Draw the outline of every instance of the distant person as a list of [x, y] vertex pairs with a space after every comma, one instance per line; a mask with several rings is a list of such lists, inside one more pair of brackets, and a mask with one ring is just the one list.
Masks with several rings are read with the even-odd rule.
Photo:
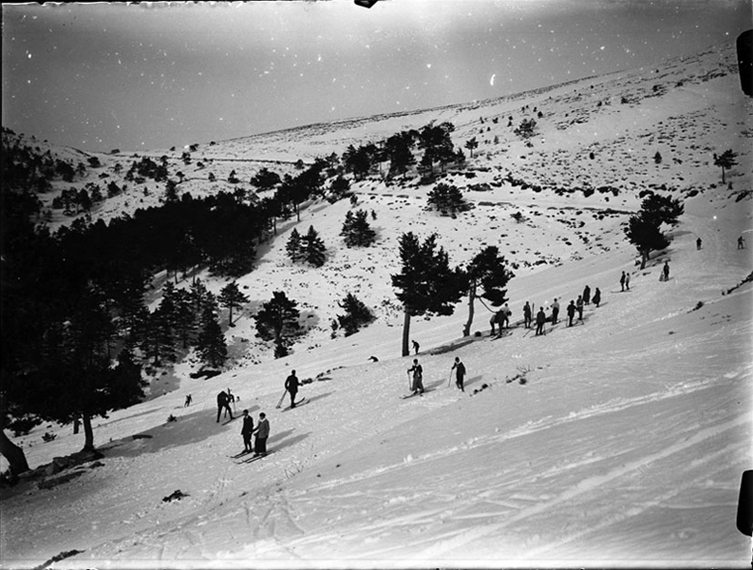
[[530, 305], [527, 300], [523, 308], [524, 320], [524, 327], [529, 328], [532, 322], [532, 310]]
[[188, 407], [191, 405], [192, 401], [192, 396], [191, 394], [187, 394], [185, 399], [184, 406], [184, 407]]
[[498, 334], [502, 335], [501, 334], [503, 328], [509, 328], [509, 322], [512, 312], [507, 303], [506, 303], [498, 313], [498, 321], [499, 329]]
[[696, 241], [697, 250], [700, 250], [702, 247], [702, 240], [699, 236]]
[[495, 324], [497, 321], [497, 313], [493, 313], [491, 317], [489, 322], [491, 327], [490, 337], [491, 336], [495, 335]]
[[596, 306], [598, 308], [600, 304], [601, 300], [601, 292], [598, 286], [595, 290], [592, 301]]
[[625, 287], [627, 276], [626, 278], [626, 273], [624, 270], [620, 278], [621, 291], [625, 292]]
[[574, 302], [575, 301], [571, 300], [567, 308], [568, 321], [568, 325], [570, 328], [573, 324], [573, 319], [576, 311], [576, 307]]
[[630, 275], [631, 274], [627, 273], [625, 275], [625, 287], [628, 292], [630, 289]]
[[543, 307], [540, 307], [536, 317], [536, 330], [535, 334], [536, 336], [544, 334], [544, 325], [546, 321], [546, 316]]
[[558, 302], [557, 298], [554, 298], [554, 300], [552, 304], [552, 325], [557, 324], [558, 320], [558, 316], [560, 308], [560, 304]]
[[221, 391], [217, 396], [217, 404], [218, 408], [217, 415], [217, 423], [219, 423], [221, 415], [223, 410], [225, 410], [225, 415], [230, 414], [230, 419], [233, 419], [232, 411], [229, 405], [229, 400], [228, 396], [225, 391]]
[[415, 340], [412, 341], [412, 346], [414, 350], [414, 354], [416, 354], [417, 355], [419, 353], [420, 347], [419, 343]]
[[455, 361], [452, 367], [451, 371], [455, 369], [456, 377], [456, 387], [464, 392], [464, 378], [466, 374], [466, 369], [464, 365], [461, 361], [459, 357], [455, 357]]
[[579, 296], [576, 302], [576, 309], [578, 313], [578, 319], [579, 321], [583, 321], [583, 308], [584, 310], [583, 300], [581, 296]]
[[745, 249], [745, 240], [743, 236], [742, 235], [738, 237], [737, 244], [737, 249]]
[[259, 416], [259, 422], [255, 430], [254, 456], [265, 456], [267, 453], [266, 443], [270, 432], [270, 426], [265, 414], [263, 411]]
[[664, 281], [668, 281], [670, 273], [670, 270], [668, 261], [665, 261], [662, 271], [662, 280]]
[[419, 363], [417, 358], [413, 360], [413, 365], [408, 371], [409, 374], [412, 374], [412, 383], [411, 390], [413, 394], [418, 393], [422, 394], [425, 391], [423, 386], [422, 379], [422, 367]]
[[296, 375], [296, 371], [292, 370], [290, 375], [287, 378], [285, 382], [285, 387], [286, 391], [290, 394], [291, 404], [291, 408], [296, 408], [296, 401], [295, 401], [298, 390], [299, 385], [299, 381]]
[[251, 437], [254, 430], [253, 419], [249, 414], [247, 409], [243, 409], [243, 423], [242, 428], [240, 432], [242, 436], [244, 444], [244, 453], [249, 453], [253, 451], [251, 441]]
[[586, 285], [583, 292], [582, 296], [583, 302], [586, 305], [590, 304], [591, 296], [591, 291], [590, 286]]

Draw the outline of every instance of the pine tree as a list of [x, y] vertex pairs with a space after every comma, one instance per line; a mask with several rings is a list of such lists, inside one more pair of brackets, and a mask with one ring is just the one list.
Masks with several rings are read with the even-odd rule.
[[307, 235], [302, 238], [303, 259], [315, 267], [321, 267], [325, 262], [326, 252], [326, 248], [323, 242], [314, 228], [310, 225]]
[[218, 299], [219, 304], [229, 310], [228, 324], [229, 328], [233, 326], [232, 317], [234, 308], [241, 309], [244, 303], [248, 303], [249, 299], [238, 287], [237, 282], [234, 281], [227, 284], [220, 292]]
[[477, 137], [474, 137], [465, 142], [465, 147], [470, 150], [470, 156], [472, 159], [473, 155], [473, 150], [475, 150], [478, 146], [478, 142], [476, 138]]
[[644, 269], [651, 251], [665, 249], [669, 244], [667, 239], [660, 230], [658, 225], [655, 221], [649, 220], [639, 214], [629, 217], [628, 227], [624, 230], [628, 239], [636, 248], [641, 256], [641, 269]]
[[463, 330], [463, 336], [469, 336], [474, 316], [474, 300], [480, 297], [489, 300], [493, 306], [498, 307], [508, 300], [506, 296], [507, 292], [505, 288], [509, 280], [515, 276], [507, 267], [507, 263], [496, 246], [487, 246], [478, 253], [470, 262], [465, 270], [466, 284], [466, 289], [469, 299], [469, 316]]
[[449, 185], [445, 183], [439, 183], [429, 192], [427, 200], [429, 206], [439, 211], [444, 215], [450, 215], [454, 216], [458, 211], [468, 210], [468, 206], [464, 199], [460, 190], [454, 185]]
[[303, 259], [302, 250], [302, 240], [300, 235], [296, 228], [292, 230], [286, 245], [286, 254], [292, 261], [297, 263]]
[[368, 324], [374, 320], [374, 316], [370, 309], [353, 294], [348, 293], [344, 299], [337, 304], [346, 311], [344, 315], [337, 315], [336, 325], [345, 331], [345, 336], [349, 336], [357, 332], [364, 325]]
[[288, 299], [284, 292], [275, 291], [271, 300], [263, 304], [261, 309], [256, 316], [257, 333], [262, 339], [275, 341], [275, 354], [278, 358], [288, 354], [288, 347], [294, 337], [298, 332], [300, 328], [298, 321], [300, 315], [295, 301]]
[[725, 170], [729, 169], [738, 164], [736, 160], [737, 154], [730, 149], [725, 151], [720, 155], [714, 154], [714, 165], [721, 167], [722, 171], [722, 180], [723, 184], [726, 183], [725, 176]]
[[347, 247], [368, 247], [376, 240], [376, 232], [373, 230], [368, 222], [367, 212], [364, 210], [359, 210], [354, 213], [352, 211], [348, 211], [340, 233]]
[[226, 342], [220, 326], [214, 311], [210, 308], [206, 308], [202, 316], [202, 327], [197, 340], [197, 351], [203, 363], [212, 368], [218, 368], [222, 367], [228, 357]]
[[454, 312], [454, 304], [459, 301], [465, 288], [465, 278], [462, 270], [450, 268], [448, 256], [443, 248], [436, 249], [436, 234], [432, 234], [421, 244], [415, 235], [410, 232], [400, 237], [400, 256], [402, 265], [400, 274], [391, 276], [392, 284], [397, 290], [396, 295], [403, 304], [404, 316], [402, 355], [406, 357], [409, 353], [409, 333], [411, 316], [417, 316], [426, 314], [449, 315]]

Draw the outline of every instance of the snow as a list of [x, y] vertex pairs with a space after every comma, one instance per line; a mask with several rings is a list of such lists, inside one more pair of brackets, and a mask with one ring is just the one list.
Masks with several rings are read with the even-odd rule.
[[[226, 373], [208, 380], [189, 378], [197, 363], [188, 360], [153, 381], [149, 400], [95, 421], [95, 442], [104, 455], [99, 467], [86, 466], [82, 476], [47, 490], [28, 480], [2, 492], [1, 560], [4, 567], [32, 567], [73, 548], [82, 552], [56, 563], [54, 567], [319, 567], [323, 568], [604, 566], [749, 567], [752, 544], [734, 528], [741, 473], [751, 467], [751, 282], [734, 289], [751, 273], [751, 249], [737, 250], [736, 237], [753, 229], [749, 198], [736, 202], [733, 193], [750, 187], [750, 101], [743, 98], [736, 74], [700, 79], [735, 62], [731, 48], [661, 65], [659, 74], [638, 69], [505, 99], [390, 117], [379, 117], [222, 142], [205, 149], [247, 179], [265, 156], [288, 161], [317, 156], [434, 120], [453, 120], [458, 147], [480, 127], [478, 117], [502, 117], [488, 137], [500, 134], [501, 144], [480, 146], [475, 179], [452, 173], [448, 179], [460, 187], [487, 182], [490, 190], [465, 193], [476, 208], [453, 219], [425, 211], [427, 187], [402, 187], [371, 179], [356, 186], [361, 208], [376, 211], [377, 244], [361, 250], [344, 249], [338, 236], [349, 202], [311, 204], [263, 251], [256, 270], [237, 281], [252, 301], [226, 335], [234, 360]], [[398, 271], [397, 239], [407, 229], [423, 237], [435, 231], [454, 264], [466, 261], [485, 245], [495, 244], [518, 269], [508, 288], [514, 324], [522, 317], [523, 302], [548, 305], [556, 296], [564, 306], [588, 285], [602, 289], [602, 306], [587, 305], [584, 324], [546, 326], [547, 336], [536, 337], [519, 324], [502, 340], [488, 338], [488, 311], [478, 303], [470, 340], [460, 338], [468, 307], [462, 302], [451, 317], [413, 318], [410, 336], [422, 344], [419, 355], [400, 358], [402, 316], [388, 276]], [[640, 270], [621, 230], [647, 184], [667, 184], [669, 195], [688, 197], [671, 245]], [[285, 290], [307, 317], [309, 332], [287, 359], [273, 360], [269, 346], [254, 337], [252, 313], [275, 290]], [[228, 386], [241, 398], [235, 409], [268, 414], [272, 430], [269, 457], [244, 465], [228, 457], [241, 449], [240, 422], [216, 423], [215, 393]], [[80, 449], [83, 441], [66, 426], [44, 425], [13, 441], [22, 444], [32, 469]], [[318, 269], [292, 265], [283, 255], [287, 233], [313, 225], [329, 248], [327, 263]], [[346, 292], [353, 292], [377, 313], [377, 321], [353, 337], [331, 339], [329, 324]], [[519, 122], [523, 105], [545, 112], [532, 150], [516, 140], [506, 126], [509, 113]], [[291, 369], [312, 382], [300, 387], [309, 404], [290, 411], [274, 409]], [[734, 191], [721, 184], [710, 154], [731, 148], [740, 154], [738, 167], [726, 173]], [[407, 368], [414, 357], [424, 366], [426, 395], [400, 400], [408, 389]], [[620, 189], [619, 194], [557, 194], [553, 188], [610, 184]], [[449, 373], [457, 355], [468, 367], [465, 394], [455, 388]], [[503, 179], [505, 174], [544, 186], [540, 193], [513, 186]], [[126, 195], [109, 202], [104, 217], [125, 209]], [[180, 185], [185, 191], [212, 190], [199, 178]], [[620, 292], [620, 272], [631, 272], [631, 291]], [[665, 259], [671, 260], [671, 280], [657, 280]], [[178, 489], [188, 496], [170, 503], [161, 500]], [[57, 433], [55, 441], [42, 443], [43, 432]], [[651, 159], [658, 149], [665, 159], [659, 166]], [[634, 103], [620, 104], [621, 97], [638, 95]], [[658, 82], [668, 90], [649, 97]], [[216, 293], [226, 280], [208, 282]], [[518, 210], [525, 216], [520, 224], [510, 217]], [[189, 392], [194, 404], [182, 407]], [[579, 116], [583, 121], [557, 127]]]

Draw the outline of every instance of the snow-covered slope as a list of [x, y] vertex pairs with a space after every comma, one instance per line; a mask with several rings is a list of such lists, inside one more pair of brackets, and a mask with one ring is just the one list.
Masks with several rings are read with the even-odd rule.
[[[476, 178], [449, 175], [476, 207], [454, 219], [424, 210], [427, 188], [368, 181], [355, 186], [361, 207], [376, 213], [377, 245], [360, 251], [343, 248], [338, 236], [348, 204], [311, 203], [298, 224], [289, 223], [240, 284], [253, 301], [228, 334], [234, 367], [210, 380], [190, 379], [190, 361], [152, 381], [152, 399], [97, 422], [94, 437], [105, 457], [65, 484], [41, 490], [33, 480], [2, 491], [2, 565], [29, 568], [62, 552], [80, 550], [55, 566], [172, 567], [450, 567], [647, 565], [748, 567], [751, 542], [734, 528], [740, 475], [751, 466], [751, 281], [751, 249], [737, 250], [736, 238], [753, 230], [749, 198], [736, 201], [739, 192], [750, 189], [750, 103], [741, 94], [730, 47], [643, 70], [624, 72], [501, 100], [271, 134], [210, 145], [215, 167], [234, 164], [243, 179], [263, 164], [234, 161], [266, 158], [288, 162], [320, 156], [434, 120], [454, 122], [456, 145], [474, 136], [491, 141], [473, 161]], [[408, 229], [423, 237], [435, 231], [454, 264], [466, 261], [485, 244], [496, 244], [518, 268], [508, 290], [516, 323], [526, 300], [537, 306], [576, 298], [586, 285], [602, 289], [602, 305], [586, 307], [584, 323], [569, 328], [562, 322], [539, 337], [517, 324], [502, 340], [488, 338], [488, 312], [479, 304], [471, 338], [460, 338], [468, 310], [462, 302], [451, 317], [413, 319], [411, 337], [419, 341], [428, 394], [403, 401], [411, 358], [400, 358], [401, 315], [388, 277], [398, 269], [397, 238]], [[640, 207], [639, 190], [661, 188], [687, 201], [670, 247], [639, 270], [621, 229], [629, 213]], [[309, 333], [291, 356], [276, 361], [254, 337], [251, 314], [279, 288], [298, 301], [309, 321]], [[236, 407], [270, 416], [272, 456], [241, 465], [228, 457], [242, 448], [239, 422], [216, 424], [215, 394], [228, 386], [241, 398]], [[69, 427], [41, 426], [21, 440], [33, 468], [81, 448]], [[329, 321], [345, 293], [354, 292], [379, 315], [377, 322], [352, 337], [330, 339]], [[327, 264], [319, 269], [294, 266], [283, 255], [287, 232], [313, 225], [329, 247]], [[290, 411], [274, 409], [291, 369], [314, 381], [301, 388], [309, 403]], [[544, 114], [532, 149], [516, 139], [506, 124], [512, 113], [515, 125], [536, 108]], [[712, 163], [712, 155], [732, 147], [740, 165], [727, 173], [730, 189]], [[469, 371], [464, 394], [450, 380], [453, 358], [462, 358]], [[604, 185], [619, 190], [586, 195], [570, 190]], [[671, 280], [657, 280], [664, 260], [671, 261]], [[620, 272], [631, 272], [630, 291], [620, 291]], [[195, 179], [181, 185], [185, 190], [213, 189]], [[539, 192], [509, 183], [510, 178], [542, 187]], [[161, 501], [177, 489], [188, 496], [176, 502]], [[45, 430], [59, 435], [53, 442], [41, 443]], [[125, 205], [112, 202], [105, 206], [114, 213]], [[182, 407], [187, 393], [193, 394], [193, 406]]]

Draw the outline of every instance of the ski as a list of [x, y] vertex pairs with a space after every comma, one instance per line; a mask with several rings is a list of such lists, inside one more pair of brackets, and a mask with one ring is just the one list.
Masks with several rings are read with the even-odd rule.
[[[308, 402], [305, 397], [302, 397], [301, 399], [296, 402], [296, 408]], [[292, 409], [296, 409], [289, 406], [282, 410], [283, 412], [291, 410]]]
[[244, 451], [234, 455], [227, 456], [230, 458], [235, 459], [236, 459], [248, 454], [249, 453], [253, 453], [250, 451]]
[[433, 391], [433, 389], [429, 389], [431, 390], [426, 390], [425, 389], [423, 393], [413, 393], [405, 395], [400, 396], [401, 399], [407, 399], [416, 396], [423, 396], [423, 394]]
[[273, 451], [269, 451], [264, 455], [255, 455], [250, 458], [240, 461], [235, 461], [236, 464], [239, 465], [251, 463], [264, 458], [267, 457], [273, 453], [275, 452]]

